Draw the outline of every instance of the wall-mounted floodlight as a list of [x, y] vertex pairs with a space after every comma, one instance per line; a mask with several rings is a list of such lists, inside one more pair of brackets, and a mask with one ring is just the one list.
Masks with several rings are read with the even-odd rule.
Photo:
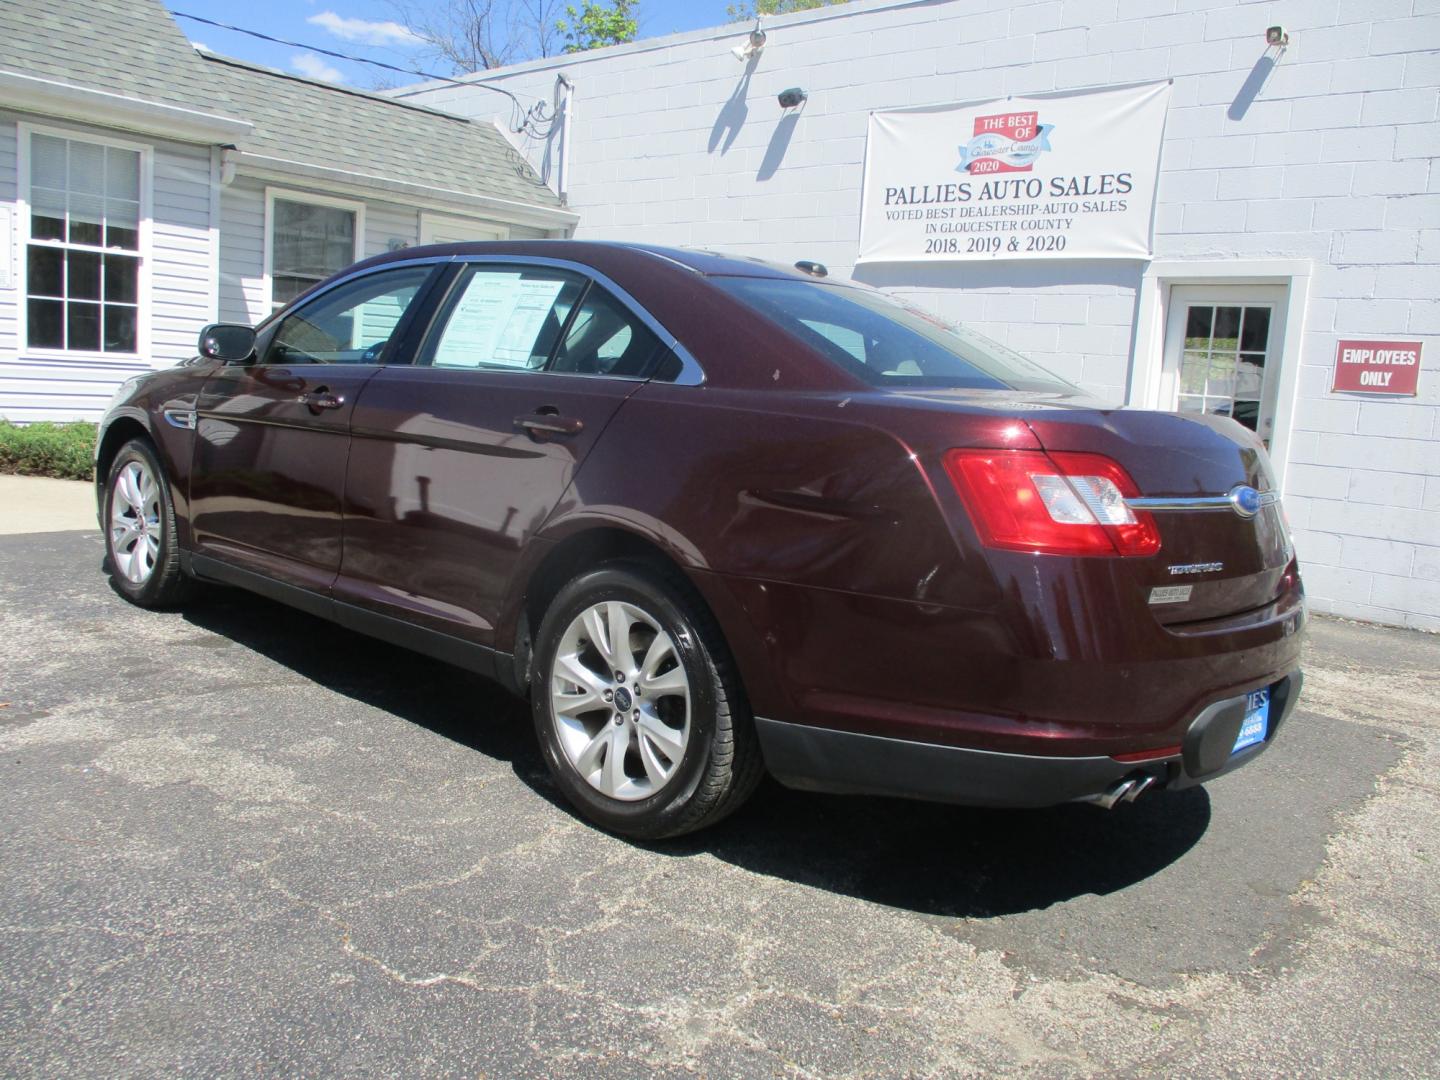
[[1267, 28], [1266, 33], [1266, 38], [1267, 46], [1287, 47], [1289, 43], [1289, 38], [1287, 33], [1282, 26], [1277, 25]]
[[747, 41], [743, 44], [735, 47], [730, 51], [740, 62], [747, 62], [753, 57], [759, 54], [766, 44], [767, 36], [761, 25], [761, 21], [757, 18], [755, 28], [749, 33]]

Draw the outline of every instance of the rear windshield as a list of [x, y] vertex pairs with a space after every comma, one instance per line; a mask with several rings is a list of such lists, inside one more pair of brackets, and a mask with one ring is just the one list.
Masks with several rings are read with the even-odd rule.
[[1000, 389], [1065, 394], [1079, 393], [1076, 387], [1000, 343], [877, 290], [792, 279], [714, 277], [715, 284], [853, 374], [877, 386]]

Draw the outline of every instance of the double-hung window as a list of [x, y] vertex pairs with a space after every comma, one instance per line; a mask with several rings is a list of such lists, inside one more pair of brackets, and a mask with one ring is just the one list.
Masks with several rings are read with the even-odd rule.
[[138, 348], [141, 269], [142, 151], [36, 132], [29, 134], [28, 197], [30, 219], [26, 247], [26, 343], [29, 348], [84, 353], [134, 354]]
[[359, 239], [364, 228], [361, 205], [314, 197], [271, 192], [269, 200], [269, 273], [271, 310], [277, 310], [302, 293], [355, 261], [359, 254]]

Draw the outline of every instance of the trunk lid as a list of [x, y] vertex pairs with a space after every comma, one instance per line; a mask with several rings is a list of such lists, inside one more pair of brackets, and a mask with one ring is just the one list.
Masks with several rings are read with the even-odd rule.
[[[1145, 594], [1151, 611], [1159, 623], [1172, 624], [1218, 618], [1258, 608], [1276, 599], [1294, 554], [1279, 502], [1264, 502], [1253, 515], [1240, 514], [1226, 498], [1240, 486], [1273, 493], [1275, 480], [1263, 445], [1252, 432], [1230, 419], [1206, 415], [1081, 408], [1054, 408], [1024, 413], [1024, 419], [1045, 450], [1100, 453], [1118, 462], [1133, 478], [1143, 499], [1166, 500], [1174, 505], [1148, 508], [1161, 534], [1161, 549], [1156, 556], [1123, 560], [1128, 572]], [[1193, 505], [1200, 499], [1216, 500], [1208, 505]]]

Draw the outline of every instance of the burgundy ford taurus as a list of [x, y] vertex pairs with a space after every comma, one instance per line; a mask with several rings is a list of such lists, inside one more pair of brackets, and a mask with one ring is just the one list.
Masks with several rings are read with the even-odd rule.
[[1150, 789], [1192, 786], [1255, 758], [1274, 738], [1298, 699], [1303, 590], [1262, 444], [1229, 418], [1111, 410], [1004, 347], [867, 288], [827, 281], [814, 263], [797, 271], [702, 252], [546, 240], [418, 248], [370, 259], [319, 285], [256, 328], [209, 326], [196, 359], [127, 382], [106, 416], [97, 447], [98, 490], [112, 576], [120, 592], [145, 607], [178, 604], [196, 580], [233, 584], [493, 677], [530, 698], [541, 748], [558, 784], [583, 815], [620, 834], [657, 838], [700, 828], [738, 807], [765, 770], [792, 787], [1006, 806], [1129, 800]]

